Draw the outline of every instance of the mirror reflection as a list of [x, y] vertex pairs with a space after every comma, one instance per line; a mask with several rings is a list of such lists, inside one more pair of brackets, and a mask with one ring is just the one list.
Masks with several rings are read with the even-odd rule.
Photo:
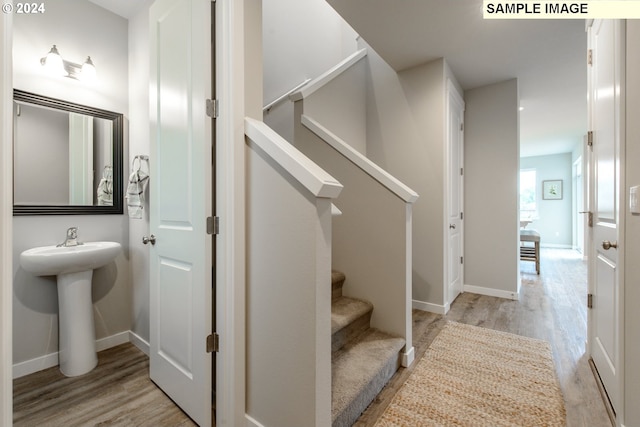
[[122, 213], [122, 115], [15, 90], [14, 95], [14, 214], [69, 213]]

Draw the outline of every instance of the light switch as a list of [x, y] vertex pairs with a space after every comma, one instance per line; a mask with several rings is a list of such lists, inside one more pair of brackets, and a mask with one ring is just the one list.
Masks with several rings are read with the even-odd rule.
[[640, 214], [640, 186], [634, 186], [629, 188], [629, 209], [632, 214]]

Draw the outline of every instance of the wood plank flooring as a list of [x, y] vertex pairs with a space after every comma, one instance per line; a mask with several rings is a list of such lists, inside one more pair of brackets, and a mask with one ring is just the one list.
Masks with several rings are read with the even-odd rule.
[[[455, 321], [550, 341], [558, 375], [565, 398], [568, 427], [607, 427], [611, 425], [585, 354], [586, 328], [586, 264], [574, 251], [542, 249], [541, 276], [536, 275], [534, 263], [521, 262], [522, 282], [520, 300], [515, 301], [466, 293], [459, 296], [446, 316], [413, 310], [413, 333], [416, 358], [421, 357], [446, 320]], [[14, 380], [14, 426], [124, 426], [176, 427], [196, 425], [148, 379], [148, 358], [132, 345], [126, 344], [99, 353], [99, 367], [87, 375], [75, 378], [65, 378], [56, 367]], [[372, 426], [410, 373], [412, 369], [401, 369], [358, 421], [355, 426]]]
[[149, 379], [149, 362], [147, 356], [131, 344], [124, 344], [99, 353], [99, 364], [93, 371], [80, 377], [68, 378], [61, 374], [57, 366], [14, 380], [14, 426], [36, 427], [81, 426], [162, 427], [184, 427], [196, 425]]
[[[503, 331], [548, 341], [552, 347], [555, 366], [565, 400], [568, 427], [610, 427], [611, 424], [585, 353], [586, 323], [587, 267], [580, 255], [571, 250], [543, 249], [541, 253], [541, 274], [537, 276], [534, 263], [521, 262], [521, 280], [520, 299], [516, 301], [467, 293], [461, 294], [452, 305], [448, 315], [442, 316], [417, 310], [413, 310], [413, 332], [416, 360], [421, 357], [447, 320]], [[357, 427], [373, 426], [412, 370], [401, 368], [378, 397], [356, 423]]]

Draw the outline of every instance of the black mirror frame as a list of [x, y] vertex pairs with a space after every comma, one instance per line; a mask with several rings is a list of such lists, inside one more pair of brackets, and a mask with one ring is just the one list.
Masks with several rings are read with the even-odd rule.
[[112, 121], [113, 125], [113, 206], [79, 205], [13, 205], [13, 216], [34, 215], [88, 215], [123, 214], [123, 118], [122, 114], [48, 97], [20, 90], [14, 89], [13, 101], [19, 101], [65, 111], [88, 115]]

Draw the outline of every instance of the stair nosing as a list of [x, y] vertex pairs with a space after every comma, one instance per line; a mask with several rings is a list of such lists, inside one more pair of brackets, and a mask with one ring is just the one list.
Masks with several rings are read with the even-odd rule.
[[[357, 319], [373, 311], [374, 306], [370, 302], [358, 299], [342, 296], [333, 301], [331, 307], [331, 331], [332, 335], [348, 326], [350, 324]], [[357, 309], [348, 313], [340, 313], [339, 309], [344, 307], [343, 302], [348, 302]]]
[[340, 379], [335, 378], [339, 370], [348, 371], [355, 368], [347, 368], [352, 360], [356, 360], [362, 354], [369, 354], [367, 347], [367, 339], [371, 336], [377, 335], [376, 339], [381, 339], [388, 340], [390, 344], [388, 349], [384, 349], [385, 357], [378, 359], [374, 365], [375, 371], [370, 373], [365, 380], [357, 381], [361, 386], [365, 386], [371, 382], [385, 367], [393, 357], [399, 357], [399, 353], [406, 343], [404, 339], [381, 331], [375, 328], [369, 328], [355, 340], [345, 347], [346, 350], [332, 362], [332, 422], [350, 405], [355, 401], [359, 394], [355, 393], [342, 396], [347, 398], [341, 401], [342, 406], [339, 410], [335, 408], [338, 402], [336, 390], [336, 386]]

